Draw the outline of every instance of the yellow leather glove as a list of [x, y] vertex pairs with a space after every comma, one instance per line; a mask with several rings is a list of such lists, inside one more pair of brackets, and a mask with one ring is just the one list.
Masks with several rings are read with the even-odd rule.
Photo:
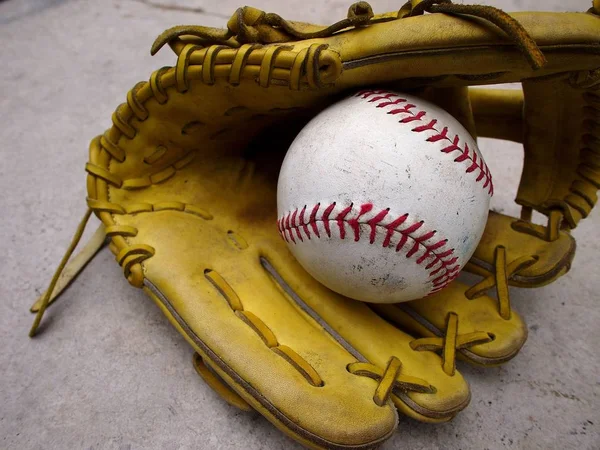
[[[567, 271], [576, 247], [569, 232], [593, 207], [600, 182], [599, 132], [600, 39], [599, 0], [588, 13], [504, 13], [489, 7], [414, 0], [395, 13], [374, 16], [367, 2], [352, 5], [347, 18], [327, 28], [297, 23], [248, 7], [238, 9], [224, 30], [193, 26], [174, 27], [161, 35], [152, 48], [153, 54], [167, 43], [177, 56], [176, 66], [155, 71], [147, 82], [137, 83], [113, 115], [113, 126], [91, 142], [87, 170], [88, 210], [46, 294], [31, 309], [39, 314], [30, 333], [34, 335], [45, 310], [109, 236], [111, 248], [131, 285], [143, 289], [196, 351], [194, 363], [200, 375], [229, 402], [243, 409], [254, 408], [291, 437], [313, 448], [370, 448], [387, 439], [397, 426], [397, 411], [419, 420], [437, 422], [453, 418], [470, 400], [469, 388], [454, 366], [457, 357], [482, 365], [500, 364], [514, 356], [526, 340], [527, 326], [510, 307], [508, 285], [534, 287], [549, 283]], [[520, 220], [492, 212], [482, 241], [467, 269], [483, 277], [474, 287], [455, 282], [436, 295], [405, 304], [368, 306], [333, 293], [311, 278], [296, 262], [277, 233], [275, 193], [278, 168], [290, 141], [308, 119], [349, 90], [375, 85], [413, 91], [438, 103], [459, 119], [472, 134], [521, 141], [525, 150], [525, 165], [517, 201], [524, 208]], [[92, 211], [102, 221], [102, 227], [81, 254], [66, 265]], [[523, 82], [523, 92], [467, 89], [469, 85]], [[533, 209], [549, 216], [546, 227], [530, 223]], [[486, 295], [495, 288], [496, 299]]]

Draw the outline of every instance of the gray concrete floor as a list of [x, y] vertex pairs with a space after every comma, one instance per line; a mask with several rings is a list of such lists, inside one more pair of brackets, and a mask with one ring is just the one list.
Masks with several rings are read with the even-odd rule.
[[[108, 251], [104, 249], [46, 317], [45, 332], [33, 341], [26, 336], [32, 319], [27, 308], [45, 288], [85, 208], [85, 165], [89, 140], [109, 126], [111, 114], [135, 82], [147, 78], [153, 69], [175, 63], [169, 50], [150, 58], [149, 49], [154, 38], [165, 28], [178, 24], [222, 25], [242, 0], [127, 0], [10, 0], [0, 2], [0, 143], [0, 256], [0, 448], [14, 449], [71, 448], [93, 449], [260, 448], [299, 448], [257, 414], [242, 413], [227, 405], [196, 376], [191, 364], [192, 351], [143, 293], [130, 287]], [[470, 407], [449, 424], [427, 426], [402, 417], [398, 432], [384, 448], [431, 449], [538, 449], [600, 449], [600, 369], [599, 294], [600, 207], [575, 231], [579, 250], [570, 273], [551, 285], [537, 290], [512, 290], [514, 307], [529, 321], [530, 338], [520, 355], [503, 367], [486, 370], [460, 366], [472, 386], [473, 398]], [[513, 202], [521, 166], [521, 148], [512, 144], [483, 140], [481, 144], [498, 186], [493, 206], [508, 213], [519, 214]], [[328, 23], [343, 17], [350, 2], [339, 0], [255, 0], [252, 5], [299, 20]], [[588, 9], [590, 1], [497, 0], [490, 3], [509, 11], [532, 9]], [[400, 8], [402, 1], [372, 1], [375, 10], [380, 12]]]

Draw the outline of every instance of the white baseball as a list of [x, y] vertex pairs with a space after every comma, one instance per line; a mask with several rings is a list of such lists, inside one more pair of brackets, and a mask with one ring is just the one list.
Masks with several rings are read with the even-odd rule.
[[493, 190], [492, 177], [473, 139], [463, 126], [447, 112], [431, 103], [411, 95], [383, 90], [364, 90], [330, 106], [315, 117], [303, 128], [290, 147], [281, 168], [278, 184], [278, 228], [294, 256], [311, 275], [332, 290], [352, 298], [368, 302], [385, 303], [410, 301], [441, 290], [454, 279], [473, 253], [483, 233]]

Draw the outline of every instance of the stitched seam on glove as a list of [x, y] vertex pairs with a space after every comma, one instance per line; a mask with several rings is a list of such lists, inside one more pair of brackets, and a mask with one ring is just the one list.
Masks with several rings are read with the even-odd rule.
[[331, 229], [331, 222], [338, 226], [340, 239], [346, 239], [346, 225], [350, 225], [356, 243], [361, 239], [361, 225], [368, 225], [370, 230], [369, 235], [369, 244], [374, 244], [376, 236], [378, 231], [384, 231], [385, 235], [382, 246], [389, 249], [393, 235], [398, 233], [402, 236], [395, 246], [396, 253], [403, 249], [410, 239], [413, 243], [404, 256], [410, 258], [421, 249], [426, 250], [415, 262], [419, 265], [427, 261], [426, 270], [432, 269], [429, 275], [433, 286], [429, 294], [433, 294], [446, 286], [458, 276], [460, 266], [456, 263], [458, 259], [454, 254], [454, 248], [446, 249], [447, 239], [432, 240], [437, 230], [416, 234], [424, 225], [424, 221], [416, 222], [403, 229], [397, 228], [407, 221], [408, 214], [401, 215], [387, 224], [381, 223], [389, 212], [389, 208], [382, 209], [369, 220], [360, 219], [366, 214], [372, 212], [374, 206], [370, 203], [362, 204], [357, 215], [351, 219], [347, 217], [354, 208], [353, 202], [334, 217], [330, 217], [337, 204], [333, 202], [318, 215], [322, 203], [318, 203], [312, 207], [308, 220], [305, 220], [306, 204], [301, 211], [297, 208], [278, 219], [278, 229], [285, 242], [297, 244], [296, 237], [302, 242], [304, 241], [303, 232], [308, 239], [312, 238], [310, 228], [316, 238], [322, 238], [317, 223], [322, 223], [328, 237], [332, 238]]

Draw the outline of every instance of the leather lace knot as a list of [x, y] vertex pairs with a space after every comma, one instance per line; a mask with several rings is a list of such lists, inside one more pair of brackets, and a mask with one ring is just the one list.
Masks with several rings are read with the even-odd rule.
[[483, 19], [495, 25], [507, 34], [510, 38], [519, 48], [530, 64], [535, 69], [539, 69], [545, 65], [546, 59], [534, 40], [529, 35], [522, 25], [510, 15], [499, 9], [491, 6], [483, 5], [473, 5], [455, 4], [448, 0], [410, 0], [399, 10], [398, 17], [412, 17], [424, 14], [425, 12], [434, 13], [440, 13], [464, 15], [469, 15]]
[[347, 18], [354, 26], [358, 26], [367, 25], [374, 16], [373, 10], [369, 3], [364, 1], [360, 1], [351, 5], [349, 8]]
[[501, 317], [505, 320], [509, 320], [511, 316], [511, 311], [508, 281], [511, 277], [518, 274], [523, 270], [529, 267], [537, 262], [538, 258], [534, 256], [524, 256], [516, 259], [507, 264], [506, 251], [505, 246], [497, 246], [495, 249], [494, 262], [494, 269], [487, 277], [467, 290], [465, 294], [467, 298], [472, 299], [476, 298], [482, 295], [491, 288], [496, 288], [498, 303], [498, 310]]
[[494, 339], [487, 333], [482, 331], [478, 331], [465, 334], [458, 334], [459, 317], [456, 313], [452, 312], [447, 315], [446, 322], [446, 330], [443, 336], [439, 337], [429, 337], [414, 339], [410, 344], [411, 348], [416, 351], [432, 351], [436, 352], [441, 351], [442, 361], [442, 367], [445, 373], [450, 376], [454, 375], [456, 371], [456, 351], [464, 349], [477, 345], [490, 342]]
[[402, 365], [401, 361], [396, 357], [392, 357], [389, 361], [385, 369], [379, 367], [367, 362], [358, 362], [349, 364], [347, 368], [349, 372], [355, 375], [368, 377], [377, 381], [378, 385], [374, 394], [373, 401], [379, 406], [383, 406], [395, 390], [402, 392], [435, 393], [435, 389], [428, 383], [425, 380], [400, 373]]

